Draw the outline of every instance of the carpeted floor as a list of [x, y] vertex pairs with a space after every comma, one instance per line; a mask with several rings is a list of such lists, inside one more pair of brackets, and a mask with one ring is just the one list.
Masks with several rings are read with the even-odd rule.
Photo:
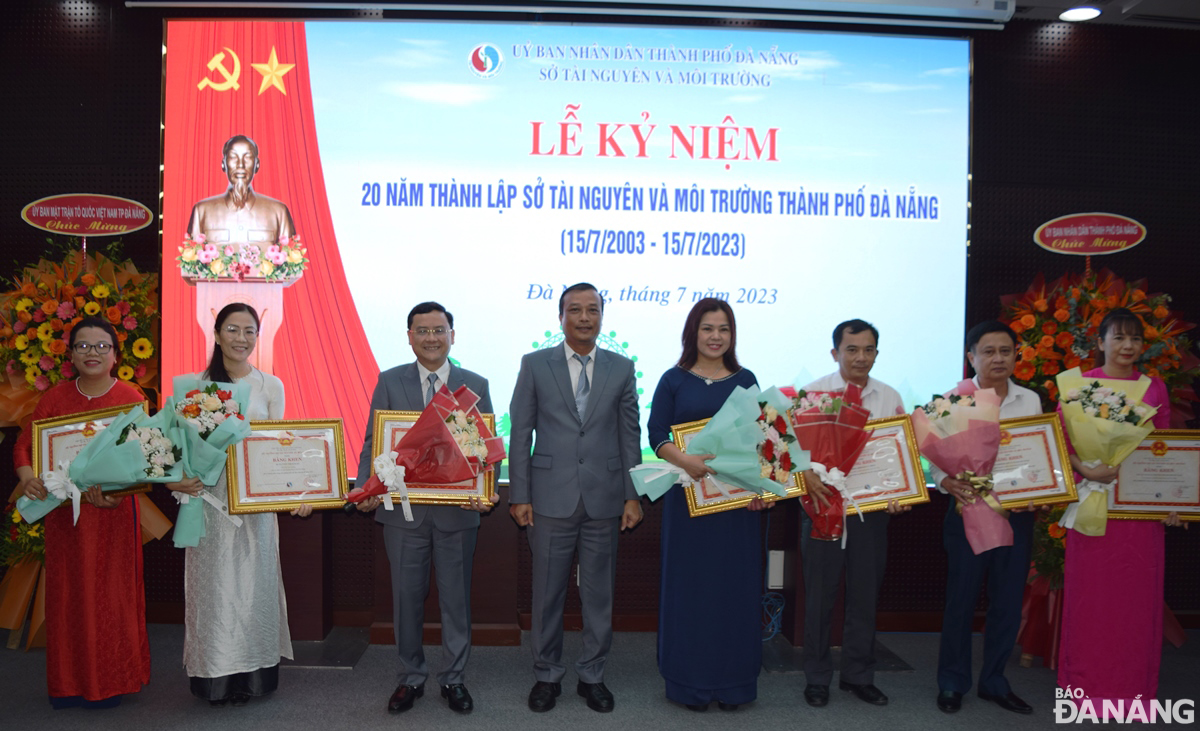
[[[960, 713], [949, 717], [935, 709], [937, 634], [884, 633], [878, 637], [891, 657], [875, 682], [892, 699], [888, 707], [871, 707], [833, 687], [830, 705], [822, 710], [805, 706], [801, 696], [804, 680], [801, 672], [765, 672], [760, 676], [758, 701], [730, 714], [712, 707], [706, 714], [695, 713], [665, 700], [655, 663], [655, 634], [620, 633], [616, 636], [605, 679], [616, 698], [616, 710], [610, 714], [595, 714], [575, 693], [575, 677], [569, 672], [558, 707], [545, 714], [532, 714], [524, 704], [533, 680], [528, 645], [517, 648], [475, 647], [468, 670], [467, 684], [477, 705], [473, 715], [452, 714], [432, 683], [411, 712], [390, 716], [384, 708], [395, 683], [393, 651], [389, 646], [371, 645], [351, 669], [283, 667], [279, 692], [242, 708], [214, 708], [190, 696], [180, 661], [184, 629], [178, 625], [150, 625], [153, 680], [141, 693], [127, 697], [119, 708], [102, 711], [70, 710], [52, 711], [46, 699], [43, 651], [0, 650], [0, 729], [70, 729], [134, 731], [138, 729], [209, 730], [336, 729], [416, 728], [443, 731], [556, 729], [585, 730], [680, 729], [788, 729], [857, 731], [861, 729], [1053, 729], [1055, 673], [1042, 667], [1020, 668], [1015, 661], [1006, 673], [1016, 693], [1034, 706], [1035, 714], [1024, 718], [968, 695]], [[1191, 631], [1184, 648], [1164, 647], [1159, 698], [1200, 698], [1200, 631]], [[579, 650], [579, 633], [567, 633], [564, 658], [572, 658]], [[433, 668], [439, 667], [440, 649], [426, 648]], [[978, 664], [980, 638], [975, 637]]]

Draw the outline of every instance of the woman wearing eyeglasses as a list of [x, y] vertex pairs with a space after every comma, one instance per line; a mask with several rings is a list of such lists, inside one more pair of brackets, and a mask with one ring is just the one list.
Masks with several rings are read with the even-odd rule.
[[[280, 657], [293, 658], [278, 551], [278, 525], [274, 512], [239, 515], [243, 522], [238, 527], [205, 502], [205, 535], [196, 547], [185, 549], [185, 627], [184, 662], [193, 694], [215, 706], [244, 705], [251, 696], [263, 696], [277, 689]], [[251, 389], [247, 417], [252, 420], [284, 418], [284, 387], [279, 378], [255, 369], [249, 360], [257, 343], [260, 322], [254, 309], [245, 303], [231, 303], [218, 312], [215, 324], [215, 344], [208, 366], [198, 377], [207, 381], [247, 383]], [[224, 503], [227, 499], [227, 481], [223, 473], [216, 485], [206, 486], [194, 477], [169, 485], [170, 489], [196, 496], [205, 489]], [[291, 514], [309, 516], [311, 506], [303, 505]]]
[[[69, 506], [51, 511], [45, 518], [45, 609], [47, 685], [51, 704], [56, 708], [84, 706], [100, 708], [118, 705], [123, 694], [138, 692], [150, 680], [150, 659], [145, 620], [142, 553], [137, 500], [106, 496], [95, 486], [84, 493], [77, 524]], [[85, 317], [71, 329], [68, 343], [70, 362], [77, 378], [61, 382], [43, 395], [30, 419], [34, 421], [141, 402], [142, 394], [113, 375], [116, 365], [116, 335], [110, 323], [95, 317]], [[16, 494], [40, 500], [48, 494], [32, 463], [32, 434], [28, 427], [21, 432], [14, 449], [14, 462], [20, 482]], [[29, 529], [23, 522], [17, 529]]]

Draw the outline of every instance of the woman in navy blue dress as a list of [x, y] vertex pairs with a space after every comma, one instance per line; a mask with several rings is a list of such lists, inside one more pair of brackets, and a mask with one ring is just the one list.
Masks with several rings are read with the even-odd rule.
[[[664, 497], [661, 537], [661, 579], [658, 640], [658, 660], [668, 699], [703, 712], [714, 699], [722, 710], [734, 710], [741, 704], [755, 701], [761, 658], [762, 531], [759, 513], [764, 504], [757, 497], [748, 510], [733, 510], [690, 518], [684, 490], [674, 487]], [[671, 442], [670, 426], [712, 417], [736, 386], [756, 386], [755, 375], [739, 366], [735, 355], [736, 327], [732, 308], [722, 300], [707, 298], [697, 303], [689, 314], [683, 332], [683, 353], [677, 365], [662, 375], [653, 398], [648, 428], [651, 446], [659, 457], [687, 471], [695, 480], [715, 472], [706, 465], [705, 455], [686, 455]]]

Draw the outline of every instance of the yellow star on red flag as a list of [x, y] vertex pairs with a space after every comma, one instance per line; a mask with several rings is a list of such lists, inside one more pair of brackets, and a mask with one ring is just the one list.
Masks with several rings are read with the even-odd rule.
[[274, 45], [270, 54], [268, 63], [252, 63], [251, 66], [262, 75], [262, 80], [258, 94], [263, 94], [268, 88], [273, 86], [286, 96], [286, 90], [283, 84], [283, 76], [294, 68], [295, 64], [283, 64], [279, 63]]

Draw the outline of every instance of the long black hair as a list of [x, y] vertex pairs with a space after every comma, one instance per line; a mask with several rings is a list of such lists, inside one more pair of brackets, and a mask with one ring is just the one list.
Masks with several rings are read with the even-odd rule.
[[256, 328], [260, 326], [259, 318], [254, 308], [246, 303], [235, 302], [227, 305], [218, 313], [214, 326], [214, 348], [204, 375], [207, 380], [222, 382], [231, 382], [232, 380], [225, 368], [223, 354], [219, 342], [221, 329], [228, 317], [236, 312], [244, 312], [249, 314], [254, 320]]

